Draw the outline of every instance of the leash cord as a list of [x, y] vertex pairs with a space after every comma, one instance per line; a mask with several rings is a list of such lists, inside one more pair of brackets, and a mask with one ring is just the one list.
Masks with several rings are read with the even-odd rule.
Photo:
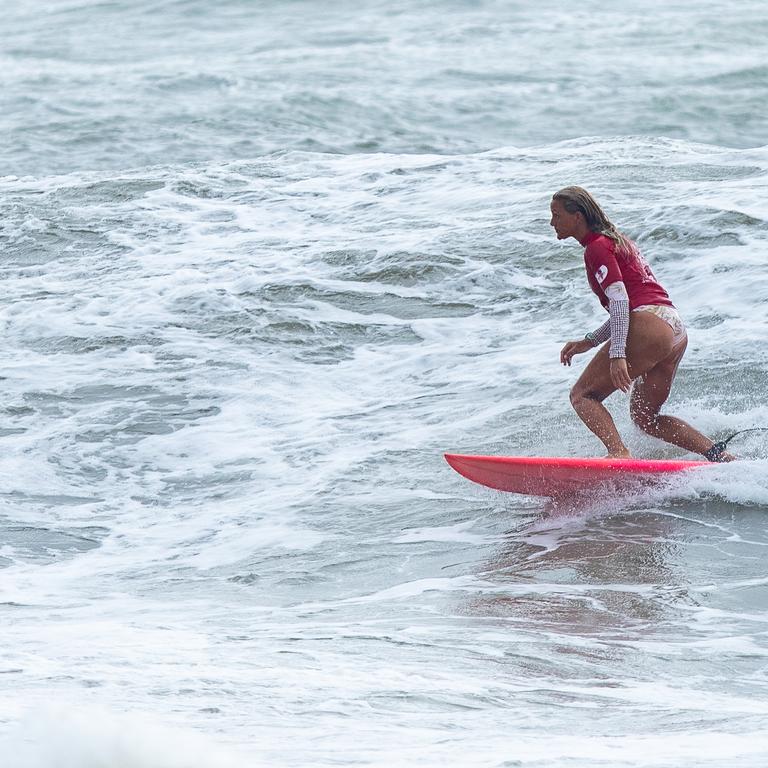
[[768, 427], [762, 427], [758, 428], [750, 428], [738, 431], [734, 433], [727, 438], [723, 440], [715, 442], [711, 448], [703, 454], [710, 462], [721, 462], [722, 460], [721, 456], [726, 449], [729, 442], [738, 435], [750, 432], [763, 431], [768, 431]]

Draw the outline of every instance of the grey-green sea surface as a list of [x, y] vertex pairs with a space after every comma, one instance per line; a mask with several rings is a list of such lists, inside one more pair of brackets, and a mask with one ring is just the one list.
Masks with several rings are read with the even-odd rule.
[[[0, 33], [0, 356], [0, 767], [5, 768], [302, 768], [316, 766], [719, 768], [768, 765], [768, 439], [756, 432], [732, 442], [742, 462], [704, 469], [642, 493], [599, 495], [588, 506], [554, 508], [543, 499], [499, 494], [471, 485], [448, 468], [442, 452], [596, 456], [602, 448], [572, 413], [567, 394], [587, 358], [566, 369], [557, 362], [562, 343], [597, 327], [604, 314], [588, 289], [578, 244], [556, 242], [548, 223], [549, 196], [567, 183], [589, 187], [649, 260], [688, 324], [690, 342], [668, 408], [715, 437], [768, 423], [768, 201], [768, 10], [763, 2], [698, 3], [356, 2], [48, 0], [4, 3]], [[685, 455], [634, 431], [623, 394], [607, 402], [634, 453], [657, 458]]]

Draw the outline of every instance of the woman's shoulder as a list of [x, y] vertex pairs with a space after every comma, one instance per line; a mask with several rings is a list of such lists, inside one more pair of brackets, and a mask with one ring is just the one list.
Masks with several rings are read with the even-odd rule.
[[619, 260], [624, 261], [640, 258], [640, 250], [634, 241], [622, 235], [621, 241], [616, 240], [607, 235], [600, 233], [596, 233], [596, 237], [590, 240], [587, 249], [594, 253], [609, 253]]
[[585, 245], [585, 256], [591, 258], [609, 255], [617, 256], [618, 255], [615, 241], [601, 233], [591, 233]]

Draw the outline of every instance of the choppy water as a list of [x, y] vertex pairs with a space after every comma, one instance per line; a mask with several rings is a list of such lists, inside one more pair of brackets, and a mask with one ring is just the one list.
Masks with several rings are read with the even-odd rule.
[[[441, 452], [590, 455], [601, 448], [572, 414], [566, 393], [579, 372], [558, 366], [561, 342], [598, 325], [602, 311], [587, 290], [579, 246], [556, 242], [547, 223], [551, 192], [573, 182], [594, 190], [616, 221], [637, 240], [689, 324], [691, 342], [669, 408], [714, 435], [767, 424], [768, 164], [765, 115], [768, 14], [763, 3], [587, 4], [469, 3], [105, 3], [68, 1], [4, 5], [0, 74], [2, 405], [0, 469], [0, 766], [11, 768], [207, 768], [223, 766], [764, 766], [768, 758], [768, 444], [759, 433], [738, 438], [734, 447], [746, 459], [634, 497], [598, 499], [590, 509], [549, 511], [543, 500], [484, 492], [450, 471]], [[681, 454], [633, 431], [623, 395], [609, 401], [632, 450], [654, 458]]]

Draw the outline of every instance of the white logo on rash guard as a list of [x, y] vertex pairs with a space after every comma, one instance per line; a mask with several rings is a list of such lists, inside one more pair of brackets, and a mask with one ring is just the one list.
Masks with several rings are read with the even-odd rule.
[[606, 277], [608, 273], [608, 269], [606, 265], [601, 265], [595, 274], [595, 277], [598, 283], [602, 284]]

